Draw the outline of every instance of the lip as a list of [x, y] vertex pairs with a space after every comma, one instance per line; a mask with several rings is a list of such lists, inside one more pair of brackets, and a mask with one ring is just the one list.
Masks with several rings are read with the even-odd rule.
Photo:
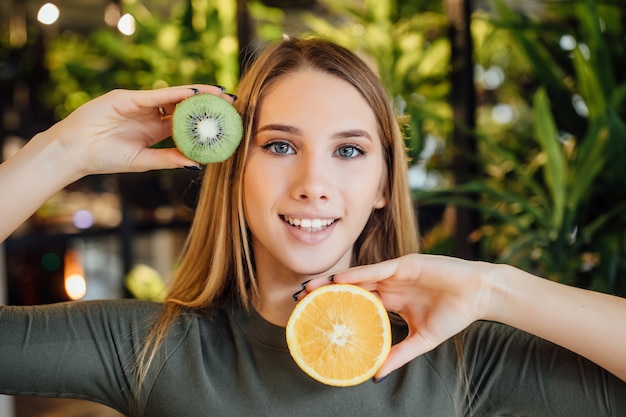
[[[280, 218], [290, 235], [298, 241], [307, 244], [315, 244], [327, 238], [332, 232], [340, 219], [332, 216], [310, 216], [312, 215], [304, 216], [280, 215]], [[303, 229], [302, 226], [293, 224], [291, 223], [302, 223], [306, 226], [311, 226]], [[302, 219], [302, 222], [297, 221]]]

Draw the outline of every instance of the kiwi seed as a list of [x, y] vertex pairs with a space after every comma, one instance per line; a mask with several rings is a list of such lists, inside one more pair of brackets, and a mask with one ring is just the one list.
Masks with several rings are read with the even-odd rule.
[[199, 94], [186, 99], [177, 105], [172, 116], [173, 138], [178, 149], [187, 157], [202, 164], [224, 161], [232, 155], [241, 141], [243, 134], [243, 127], [241, 117], [231, 104], [220, 97], [210, 94]]

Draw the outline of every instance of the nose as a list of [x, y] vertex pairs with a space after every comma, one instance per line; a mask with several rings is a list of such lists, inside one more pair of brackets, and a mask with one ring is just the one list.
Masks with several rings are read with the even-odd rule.
[[311, 154], [307, 155], [302, 155], [298, 160], [292, 178], [292, 197], [301, 201], [325, 201], [329, 199], [331, 188], [332, 171], [330, 165], [324, 161], [321, 157]]

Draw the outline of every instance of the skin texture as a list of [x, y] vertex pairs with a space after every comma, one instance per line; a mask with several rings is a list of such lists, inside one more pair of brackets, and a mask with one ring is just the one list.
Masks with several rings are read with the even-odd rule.
[[[264, 99], [260, 110], [257, 130], [247, 158], [244, 176], [244, 204], [247, 223], [251, 231], [260, 293], [254, 305], [263, 317], [271, 322], [284, 326], [293, 307], [288, 295], [292, 293], [295, 286], [312, 277], [349, 267], [353, 243], [361, 232], [373, 210], [384, 206], [385, 200], [382, 182], [384, 167], [381, 144], [374, 115], [360, 94], [348, 83], [336, 77], [309, 69], [290, 74], [278, 81]], [[285, 217], [303, 219], [328, 219], [332, 224], [311, 231], [288, 224]]]

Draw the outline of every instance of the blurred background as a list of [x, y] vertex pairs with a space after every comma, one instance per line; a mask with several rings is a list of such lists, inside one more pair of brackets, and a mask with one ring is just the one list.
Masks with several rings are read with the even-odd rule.
[[[240, 74], [263, 46], [286, 35], [328, 37], [358, 53], [375, 68], [389, 91], [404, 130], [410, 159], [410, 181], [420, 221], [423, 251], [512, 264], [555, 281], [626, 296], [626, 149], [626, 15], [623, 0], [554, 0], [550, 1], [476, 0], [59, 0], [52, 3], [27, 0], [0, 0], [0, 160], [7, 159], [31, 138], [90, 99], [115, 88], [147, 89], [195, 82], [221, 85], [235, 93]], [[176, 171], [87, 177], [59, 192], [0, 247], [0, 302], [23, 305], [73, 300], [134, 297], [159, 300], [172, 272], [194, 209], [199, 173]], [[1, 397], [0, 415], [50, 415], [53, 406], [59, 415], [98, 415], [83, 405], [18, 399], [14, 402]], [[27, 408], [37, 403], [42, 412]]]

